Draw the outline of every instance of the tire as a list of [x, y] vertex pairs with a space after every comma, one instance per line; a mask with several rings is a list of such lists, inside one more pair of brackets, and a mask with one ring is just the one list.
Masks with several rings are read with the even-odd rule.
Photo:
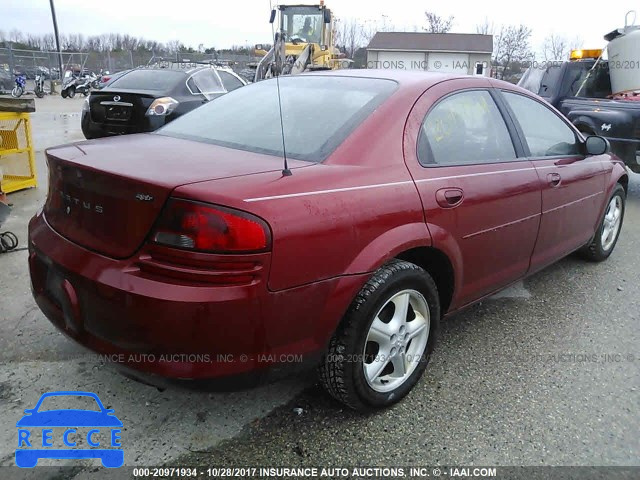
[[17, 87], [14, 87], [11, 93], [11, 94], [14, 98], [18, 98], [22, 96], [23, 92], [24, 92], [22, 87], [15, 86]]
[[38, 98], [43, 98], [45, 96], [45, 92], [39, 88], [35, 90], [35, 93]]
[[68, 91], [67, 89], [63, 89], [62, 91], [61, 89], [61, 95], [63, 98], [67, 98], [68, 96]]
[[[440, 307], [437, 287], [429, 274], [417, 265], [405, 261], [393, 260], [376, 271], [353, 300], [344, 318], [330, 342], [328, 350], [319, 369], [320, 381], [329, 394], [339, 401], [356, 410], [371, 410], [390, 406], [403, 398], [419, 380], [427, 365], [435, 344], [440, 315]], [[404, 298], [408, 300], [407, 314], [396, 316], [397, 307], [403, 305]], [[396, 332], [391, 337], [371, 328], [374, 322], [388, 332]], [[397, 365], [403, 365], [407, 373], [394, 379]], [[422, 330], [415, 329], [422, 324]], [[414, 321], [420, 322], [411, 327]]]
[[88, 97], [90, 94], [90, 90], [88, 89], [84, 90], [83, 89], [82, 93], [84, 97]]
[[617, 243], [622, 227], [624, 217], [626, 201], [626, 194], [622, 185], [617, 184], [608, 202], [602, 219], [594, 237], [589, 244], [579, 250], [579, 254], [584, 258], [590, 261], [599, 262], [606, 260], [612, 253]]
[[75, 86], [72, 86], [68, 88], [68, 97], [70, 98], [74, 98], [76, 93], [76, 90]]

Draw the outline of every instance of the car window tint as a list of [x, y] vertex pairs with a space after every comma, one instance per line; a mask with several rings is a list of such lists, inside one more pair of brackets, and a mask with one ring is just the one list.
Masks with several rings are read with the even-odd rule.
[[192, 78], [194, 82], [198, 89], [198, 91], [206, 95], [211, 94], [223, 93], [224, 89], [218, 77], [212, 69], [208, 69], [195, 73]]
[[593, 65], [583, 65], [581, 61], [570, 65], [568, 72], [570, 83], [569, 92], [570, 96], [577, 96], [591, 98], [605, 98], [612, 93], [608, 63], [604, 62], [600, 62], [597, 67], [592, 69]]
[[244, 85], [240, 80], [233, 75], [227, 72], [222, 71], [218, 71], [218, 72], [226, 90], [231, 91], [241, 87]]
[[133, 89], [142, 90], [165, 91], [172, 89], [181, 81], [183, 81], [186, 76], [184, 72], [164, 70], [141, 69], [139, 70], [133, 70], [124, 74], [112, 82], [108, 87], [116, 89]]
[[552, 65], [547, 68], [541, 79], [540, 85], [538, 90], [531, 90], [532, 92], [544, 97], [549, 98], [555, 95], [559, 86], [561, 85], [561, 81], [562, 69], [560, 65]]
[[503, 91], [505, 97], [523, 131], [527, 143], [532, 156], [537, 157], [579, 154], [577, 138], [573, 131], [557, 114], [541, 103], [522, 95]]
[[[350, 77], [301, 75], [280, 77], [279, 81], [282, 104], [282, 117], [287, 157], [318, 162], [323, 160], [397, 88], [396, 82], [388, 80]], [[281, 156], [283, 150], [277, 86], [276, 80], [265, 80], [236, 90], [220, 97], [174, 120], [155, 133], [210, 143], [242, 150]]]
[[440, 101], [428, 112], [422, 125], [418, 146], [418, 157], [421, 164], [435, 163], [440, 164], [455, 164], [506, 161], [516, 159], [516, 154], [512, 141], [503, 118], [488, 91], [469, 91], [453, 94]]
[[201, 93], [193, 78], [194, 77], [189, 77], [189, 78], [186, 83], [188, 88], [192, 94], [201, 94]]

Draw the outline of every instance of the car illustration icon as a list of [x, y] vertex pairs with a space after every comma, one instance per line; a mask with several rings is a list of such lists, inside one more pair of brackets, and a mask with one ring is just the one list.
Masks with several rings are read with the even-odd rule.
[[[15, 424], [18, 428], [18, 447], [15, 452], [15, 459], [17, 467], [26, 468], [34, 468], [40, 458], [55, 459], [80, 459], [99, 458], [105, 468], [117, 468], [124, 464], [124, 457], [120, 435], [123, 424], [114, 414], [114, 410], [105, 408], [96, 393], [77, 391], [58, 391], [43, 394], [33, 409], [25, 409], [25, 415]], [[89, 397], [89, 403], [93, 399], [98, 408], [97, 410], [71, 408], [46, 410], [42, 408], [43, 402], [51, 397]], [[77, 444], [86, 441], [89, 448]], [[56, 399], [57, 404], [67, 400], [63, 399]]]

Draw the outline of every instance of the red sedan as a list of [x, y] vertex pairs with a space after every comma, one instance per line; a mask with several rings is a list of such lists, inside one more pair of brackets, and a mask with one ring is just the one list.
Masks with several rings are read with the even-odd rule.
[[[319, 364], [320, 380], [334, 397], [354, 408], [386, 407], [402, 398], [419, 380], [433, 351], [439, 320], [576, 251], [594, 262], [606, 259], [614, 249], [622, 225], [628, 179], [623, 163], [609, 155], [607, 141], [597, 136], [585, 138], [555, 110], [539, 98], [511, 84], [482, 77], [456, 77], [437, 74], [369, 70], [322, 73], [281, 78], [282, 126], [275, 81], [265, 81], [237, 90], [187, 114], [154, 133], [82, 142], [48, 149], [49, 191], [46, 206], [30, 221], [30, 266], [33, 294], [42, 311], [62, 331], [90, 349], [117, 358], [131, 374], [156, 382], [160, 379], [223, 380], [261, 376], [295, 366]], [[284, 171], [283, 144], [290, 171]]]

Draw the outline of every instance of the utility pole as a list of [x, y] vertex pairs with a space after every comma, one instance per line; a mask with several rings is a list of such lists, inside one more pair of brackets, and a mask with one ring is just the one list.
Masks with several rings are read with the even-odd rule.
[[54, 33], [58, 57], [58, 61], [60, 80], [62, 82], [64, 72], [63, 71], [63, 67], [62, 52], [61, 54], [59, 35], [57, 22], [54, 4], [54, 0], [50, 0], [50, 5], [53, 23], [54, 29]]

